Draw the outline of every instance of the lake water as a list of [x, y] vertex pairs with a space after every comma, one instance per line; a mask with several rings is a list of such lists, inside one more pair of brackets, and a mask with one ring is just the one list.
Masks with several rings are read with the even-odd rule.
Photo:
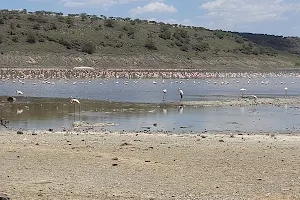
[[[298, 77], [286, 75], [278, 77], [235, 78], [184, 80], [164, 80], [159, 79], [135, 80], [120, 79], [110, 80], [70, 80], [66, 82], [61, 80], [46, 82], [36, 80], [14, 81], [8, 80], [0, 82], [0, 97], [3, 102], [0, 106], [0, 116], [9, 119], [9, 128], [37, 130], [53, 128], [54, 129], [69, 128], [74, 120], [74, 106], [70, 104], [69, 97], [92, 100], [81, 103], [81, 120], [94, 123], [104, 122], [118, 124], [107, 129], [132, 130], [141, 131], [145, 130], [182, 132], [219, 131], [240, 131], [269, 132], [273, 131], [284, 132], [294, 132], [299, 131], [300, 123], [298, 116], [298, 106], [266, 107], [219, 107], [203, 108], [185, 107], [181, 109], [174, 107], [164, 109], [152, 104], [143, 108], [137, 108], [133, 105], [127, 105], [126, 109], [122, 110], [122, 104], [109, 104], [110, 101], [115, 102], [154, 103], [161, 103], [163, 98], [163, 89], [168, 89], [165, 98], [166, 102], [179, 102], [178, 88], [182, 88], [184, 92], [184, 101], [225, 99], [230, 98], [237, 98], [241, 96], [240, 88], [246, 88], [245, 95], [255, 94], [259, 97], [281, 97], [285, 95], [285, 86], [289, 96], [300, 96], [300, 81]], [[17, 102], [11, 104], [6, 102], [7, 96], [16, 96], [16, 90], [22, 91], [25, 95], [17, 97]], [[77, 106], [76, 121], [79, 117]], [[108, 102], [99, 102], [103, 100]]]

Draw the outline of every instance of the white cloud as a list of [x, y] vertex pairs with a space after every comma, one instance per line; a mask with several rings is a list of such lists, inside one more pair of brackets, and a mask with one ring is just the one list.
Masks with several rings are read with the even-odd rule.
[[144, 6], [143, 7], [139, 6], [135, 8], [130, 10], [131, 13], [134, 14], [153, 13], [173, 13], [177, 12], [177, 9], [172, 5], [168, 5], [164, 3], [160, 2], [152, 2], [154, 3], [150, 3]]
[[[114, 5], [119, 4], [124, 4], [134, 2], [148, 2], [146, 1], [150, 2], [154, 0], [59, 0], [60, 3], [63, 4], [64, 7], [80, 7], [97, 6], [101, 6], [105, 7]], [[164, 1], [162, 0], [157, 0], [160, 1]]]
[[223, 26], [232, 27], [238, 24], [245, 24], [249, 23], [265, 21], [284, 20], [286, 19], [286, 14], [289, 12], [296, 12], [299, 8], [299, 4], [288, 3], [284, 0], [211, 0], [199, 6], [200, 8], [206, 10], [207, 14], [200, 17], [203, 19], [207, 19], [212, 21], [219, 25], [223, 23]]

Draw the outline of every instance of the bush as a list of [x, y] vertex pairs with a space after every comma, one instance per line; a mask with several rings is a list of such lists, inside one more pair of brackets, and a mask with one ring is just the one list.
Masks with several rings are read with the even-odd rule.
[[113, 28], [114, 26], [114, 21], [110, 19], [104, 21], [104, 25], [107, 27], [109, 27]]
[[96, 45], [94, 43], [90, 42], [87, 42], [83, 44], [82, 47], [82, 52], [85, 52], [89, 54], [92, 54], [96, 52]]
[[235, 39], [236, 42], [240, 44], [244, 43], [244, 39], [242, 37], [238, 36], [236, 36]]
[[180, 50], [186, 52], [190, 51], [189, 50], [188, 46], [186, 45], [184, 45], [180, 47]]
[[0, 44], [3, 43], [4, 38], [2, 34], [0, 34]]
[[70, 25], [73, 25], [74, 23], [74, 19], [72, 17], [68, 16], [66, 19], [66, 23]]
[[5, 22], [4, 18], [0, 18], [0, 24], [4, 24]]
[[19, 42], [19, 38], [17, 36], [13, 36], [12, 39], [12, 41], [16, 43]]
[[215, 34], [219, 39], [223, 39], [225, 35], [225, 32], [218, 30], [214, 32], [214, 36]]
[[165, 31], [160, 33], [159, 36], [161, 38], [167, 40], [167, 39], [171, 39], [171, 32], [169, 30], [165, 30]]
[[189, 36], [187, 31], [183, 29], [177, 29], [175, 33], [177, 33], [177, 37], [186, 38], [190, 37]]
[[65, 38], [61, 38], [59, 41], [60, 44], [64, 46], [68, 49], [71, 49], [72, 47], [71, 43], [67, 40]]
[[28, 15], [27, 18], [28, 21], [32, 21], [32, 22], [36, 20], [36, 16], [34, 15]]
[[62, 16], [58, 16], [58, 18], [57, 16], [58, 22], [65, 22], [65, 18]]
[[152, 50], [157, 50], [157, 46], [156, 48], [154, 41], [150, 38], [149, 37], [146, 41], [145, 45], [144, 45], [147, 49]]
[[33, 29], [36, 30], [40, 30], [40, 24], [34, 24]]
[[206, 42], [201, 42], [203, 43], [193, 45], [192, 49], [198, 52], [202, 52], [210, 50], [209, 49], [209, 44]]
[[33, 32], [28, 32], [27, 35], [26, 42], [31, 43], [35, 43], [36, 41], [36, 37]]
[[125, 31], [126, 31], [128, 36], [130, 36], [134, 34], [135, 32], [134, 28], [132, 26], [126, 25], [128, 26], [124, 26], [123, 29]]
[[57, 25], [55, 23], [51, 23], [50, 26], [50, 30], [57, 30]]

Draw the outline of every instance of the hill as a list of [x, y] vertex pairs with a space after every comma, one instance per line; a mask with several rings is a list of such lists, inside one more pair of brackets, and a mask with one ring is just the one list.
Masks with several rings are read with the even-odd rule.
[[125, 18], [120, 18], [83, 14], [70, 14], [66, 16], [61, 13], [44, 11], [28, 12], [24, 10], [18, 11], [0, 10], [0, 67], [57, 67], [92, 66], [102, 68], [188, 68], [221, 70], [232, 69], [255, 70], [290, 68], [298, 68], [300, 64], [300, 39], [266, 35], [226, 32], [219, 30], [209, 30], [202, 27], [187, 26], [176, 24], [167, 24], [144, 20]]

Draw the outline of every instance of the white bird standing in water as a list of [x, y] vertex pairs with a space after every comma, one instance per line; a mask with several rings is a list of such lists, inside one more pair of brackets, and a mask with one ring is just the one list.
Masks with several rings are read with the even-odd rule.
[[287, 93], [288, 89], [287, 87], [284, 88], [285, 92], [285, 97], [287, 97]]
[[163, 103], [165, 100], [165, 96], [167, 92], [167, 89], [164, 89], [163, 92]]
[[182, 100], [183, 96], [183, 90], [180, 88], [179, 87], [178, 91], [181, 98]]
[[245, 88], [241, 88], [240, 90], [242, 94], [242, 99], [244, 96], [244, 92], [247, 90]]
[[80, 101], [78, 99], [72, 98], [71, 101], [72, 104], [74, 104], [74, 122], [76, 120], [75, 115], [76, 113], [75, 104], [78, 104], [79, 106], [79, 122], [80, 120]]

